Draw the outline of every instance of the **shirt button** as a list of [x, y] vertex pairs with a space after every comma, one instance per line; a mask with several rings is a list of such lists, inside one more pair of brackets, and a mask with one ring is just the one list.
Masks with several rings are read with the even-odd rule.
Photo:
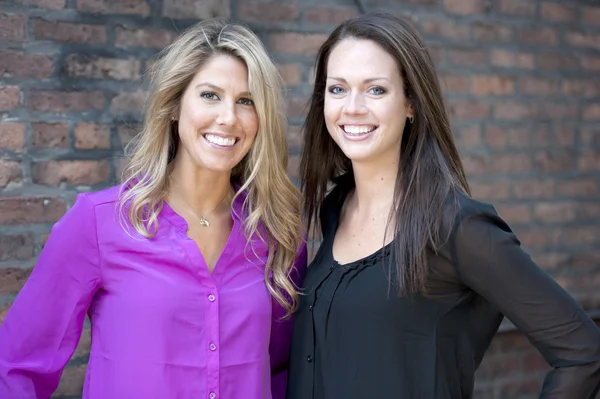
[[212, 342], [209, 346], [209, 348], [211, 351], [215, 351], [216, 349], [216, 345], [213, 343]]
[[310, 364], [313, 360], [313, 357], [309, 355], [307, 358], [307, 360]]
[[216, 397], [216, 393], [212, 392], [210, 392], [209, 397], [211, 399], [215, 399]]
[[215, 295], [211, 294], [209, 295], [208, 296], [208, 300], [212, 302], [214, 302], [216, 299]]
[[309, 311], [311, 311], [311, 313], [313, 309], [313, 305], [310, 305], [309, 307]]

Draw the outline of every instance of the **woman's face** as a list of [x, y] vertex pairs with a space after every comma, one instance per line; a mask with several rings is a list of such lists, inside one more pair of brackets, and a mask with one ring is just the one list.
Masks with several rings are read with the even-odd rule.
[[348, 38], [341, 41], [331, 51], [328, 62], [324, 106], [324, 115], [328, 132], [343, 152], [354, 164], [375, 162], [384, 164], [396, 162], [399, 156], [403, 130], [408, 117], [414, 114], [405, 96], [403, 81], [396, 61], [377, 44], [369, 40]]
[[183, 94], [177, 118], [180, 141], [177, 157], [182, 157], [183, 162], [192, 162], [198, 167], [217, 172], [230, 172], [243, 158], [249, 151], [257, 134], [259, 122], [248, 84], [248, 71], [244, 62], [231, 55], [212, 55], [195, 75]]

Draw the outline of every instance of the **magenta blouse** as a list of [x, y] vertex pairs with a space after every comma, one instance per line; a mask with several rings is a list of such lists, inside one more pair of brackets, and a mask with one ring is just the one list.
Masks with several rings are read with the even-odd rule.
[[[269, 248], [257, 237], [253, 237], [248, 246], [244, 233], [241, 195], [233, 205], [233, 227], [227, 243], [211, 275], [195, 242], [186, 236], [187, 222], [165, 203], [159, 215], [159, 227], [156, 236], [150, 239], [143, 238], [132, 229], [127, 233], [121, 226], [115, 212], [119, 187], [115, 187], [96, 193], [79, 195], [75, 204], [54, 227], [34, 270], [0, 326], [0, 398], [22, 399], [47, 398], [56, 390], [63, 369], [71, 357], [79, 341], [86, 313], [91, 321], [92, 341], [83, 394], [84, 399], [191, 399], [284, 399], [291, 333], [291, 320], [279, 321], [286, 312], [271, 296], [264, 282], [264, 269]], [[306, 247], [303, 246], [297, 257], [294, 277], [297, 285], [306, 267]]]

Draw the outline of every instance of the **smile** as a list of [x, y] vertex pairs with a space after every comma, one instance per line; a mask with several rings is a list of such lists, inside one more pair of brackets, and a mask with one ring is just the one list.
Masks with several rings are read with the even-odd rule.
[[214, 146], [223, 147], [231, 147], [236, 144], [239, 139], [229, 136], [223, 136], [215, 134], [208, 133], [203, 135], [203, 137], [206, 141]]
[[347, 140], [354, 141], [361, 141], [366, 139], [372, 135], [379, 127], [376, 125], [352, 125], [346, 124], [348, 125], [340, 125], [340, 127], [343, 132], [344, 136]]

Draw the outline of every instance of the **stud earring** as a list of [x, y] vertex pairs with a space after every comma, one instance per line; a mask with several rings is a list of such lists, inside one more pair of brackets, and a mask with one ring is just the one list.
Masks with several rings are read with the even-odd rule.
[[412, 115], [408, 117], [409, 121], [410, 124], [411, 122], [411, 125], [414, 121], [414, 115], [413, 117]]

